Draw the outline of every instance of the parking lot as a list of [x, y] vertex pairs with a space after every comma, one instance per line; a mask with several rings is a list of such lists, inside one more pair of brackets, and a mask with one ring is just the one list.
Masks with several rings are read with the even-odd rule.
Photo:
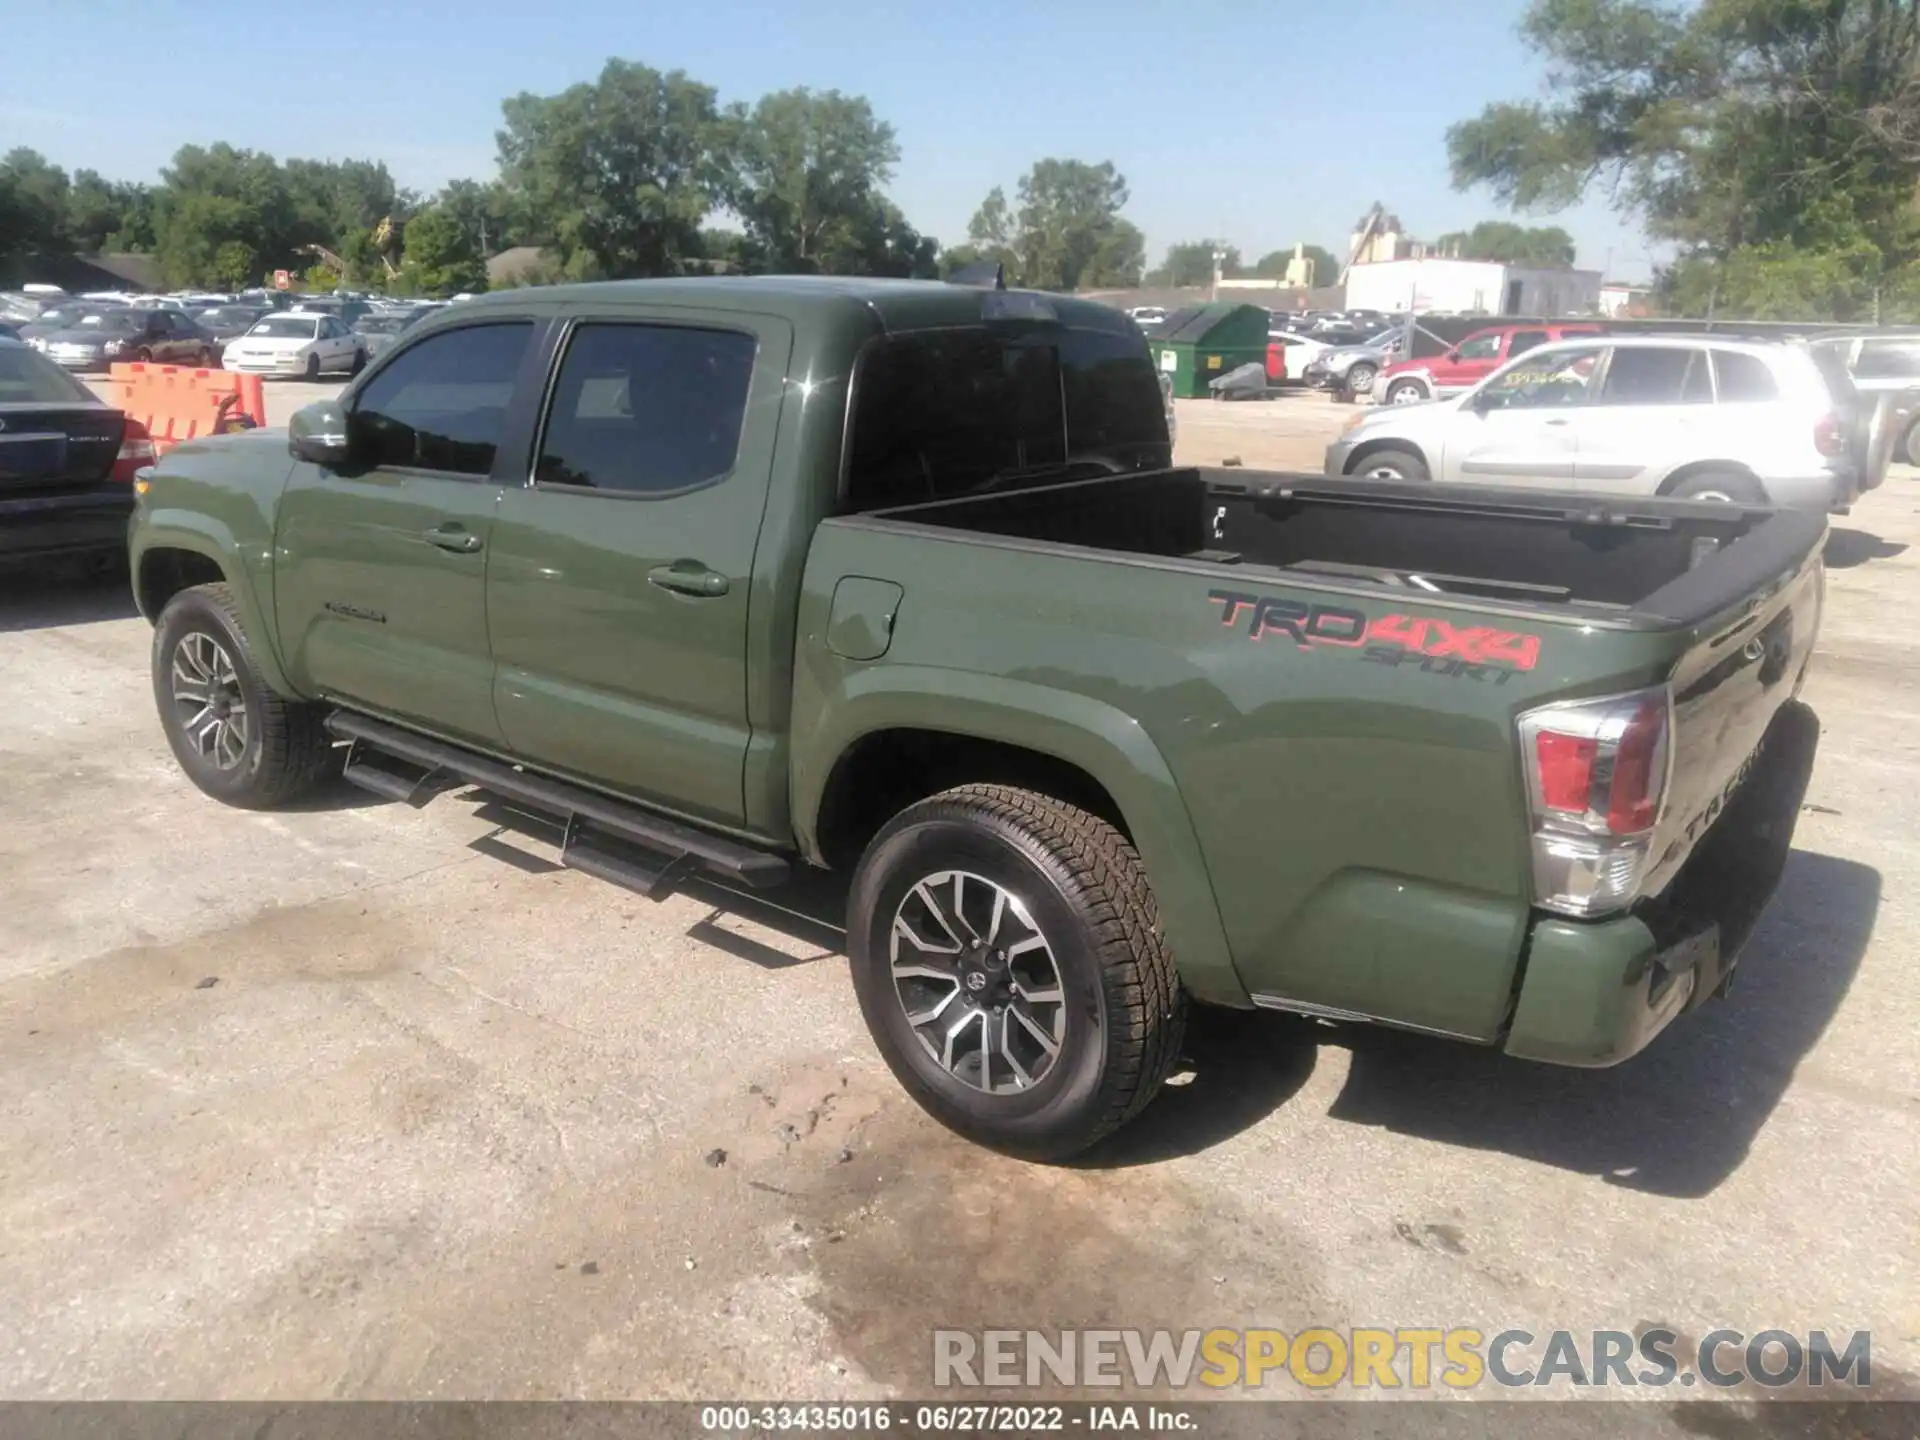
[[[556, 865], [553, 838], [465, 793], [414, 811], [342, 787], [298, 811], [257, 815], [217, 807], [181, 776], [154, 722], [147, 631], [118, 584], [50, 566], [0, 577], [0, 856], [10, 901], [0, 913], [0, 1110], [12, 1118], [0, 1168], [0, 1394], [9, 1397], [851, 1397], [928, 1393], [934, 1328], [1474, 1326], [1481, 1329], [1872, 1330], [1875, 1395], [1920, 1398], [1920, 908], [1920, 856], [1910, 799], [1920, 781], [1920, 642], [1901, 619], [1920, 594], [1920, 472], [1900, 467], [1833, 529], [1823, 640], [1807, 694], [1826, 730], [1791, 862], [1728, 999], [1689, 1018], [1625, 1068], [1587, 1073], [1534, 1066], [1438, 1040], [1267, 1015], [1206, 1017], [1190, 1040], [1191, 1067], [1140, 1122], [1071, 1169], [1020, 1165], [950, 1138], [901, 1095], [866, 1038], [837, 949], [831, 882], [754, 902], [702, 884], [656, 905]], [[1179, 405], [1182, 461], [1312, 469], [1349, 410], [1292, 392], [1267, 402]], [[270, 421], [336, 386], [269, 383]], [[1647, 1411], [1649, 1434], [1682, 1423]]]

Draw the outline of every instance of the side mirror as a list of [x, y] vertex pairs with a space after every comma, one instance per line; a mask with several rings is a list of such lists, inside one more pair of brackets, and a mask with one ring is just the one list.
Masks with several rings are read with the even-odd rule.
[[338, 467], [348, 463], [351, 448], [347, 411], [337, 400], [323, 400], [308, 405], [295, 412], [289, 425], [289, 450], [296, 459], [321, 466]]
[[1458, 349], [1448, 351], [1445, 358], [1449, 363], [1459, 363], [1461, 359], [1461, 355]]

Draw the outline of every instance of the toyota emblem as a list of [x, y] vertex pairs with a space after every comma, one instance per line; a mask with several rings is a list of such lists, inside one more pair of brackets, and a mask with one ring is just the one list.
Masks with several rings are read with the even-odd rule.
[[4, 432], [7, 427], [6, 421], [2, 418], [0, 418], [0, 432]]
[[966, 985], [969, 990], [978, 991], [984, 988], [987, 982], [987, 978], [983, 972], [973, 971], [966, 976]]

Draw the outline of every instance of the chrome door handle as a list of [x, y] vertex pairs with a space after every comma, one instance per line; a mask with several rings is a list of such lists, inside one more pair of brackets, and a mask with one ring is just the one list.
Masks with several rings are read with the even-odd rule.
[[424, 532], [423, 537], [428, 543], [444, 550], [457, 553], [475, 553], [483, 547], [480, 537], [457, 527], [444, 526]]
[[731, 587], [727, 577], [697, 562], [684, 561], [669, 565], [656, 566], [648, 572], [649, 583], [666, 590], [703, 598], [713, 598], [727, 594]]

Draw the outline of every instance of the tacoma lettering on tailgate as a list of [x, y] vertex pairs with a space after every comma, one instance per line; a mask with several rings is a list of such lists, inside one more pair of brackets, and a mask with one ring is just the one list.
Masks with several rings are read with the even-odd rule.
[[1284, 635], [1302, 649], [1326, 645], [1359, 650], [1366, 661], [1395, 666], [1414, 663], [1424, 673], [1502, 683], [1513, 673], [1533, 670], [1539, 661], [1540, 636], [1480, 626], [1462, 626], [1438, 617], [1396, 613], [1374, 618], [1350, 607], [1305, 603], [1287, 598], [1210, 589], [1209, 600], [1221, 606], [1221, 624], [1232, 626], [1245, 621], [1245, 636], [1257, 642], [1271, 635]]

